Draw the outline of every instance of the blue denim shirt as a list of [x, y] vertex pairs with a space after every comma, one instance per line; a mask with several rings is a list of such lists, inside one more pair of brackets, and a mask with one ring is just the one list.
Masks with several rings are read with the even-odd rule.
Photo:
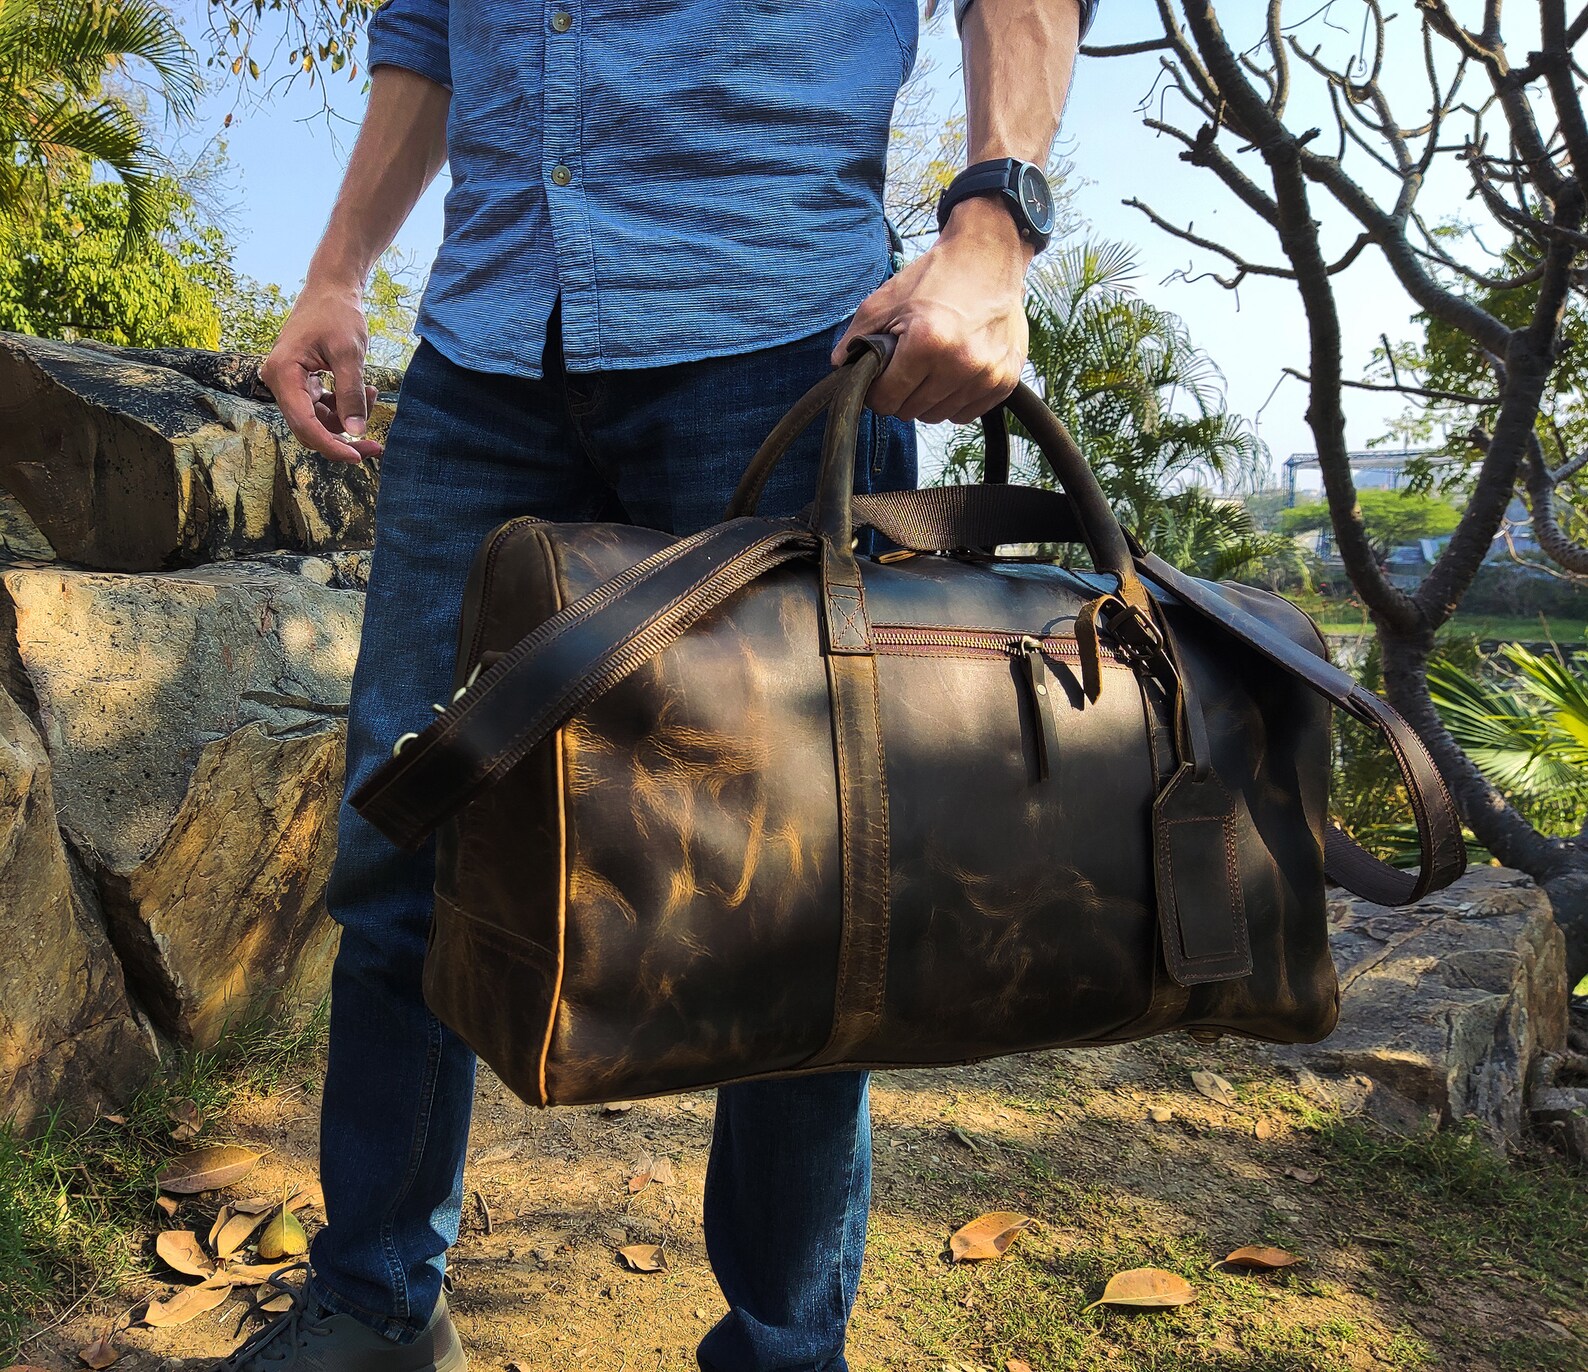
[[474, 369], [538, 377], [548, 315], [560, 294], [565, 356], [570, 371], [657, 366], [760, 349], [801, 338], [844, 320], [888, 273], [882, 194], [892, 106], [917, 50], [916, 0], [545, 0], [529, 4], [460, 0], [387, 0], [368, 26], [368, 65], [402, 65], [452, 89], [446, 136], [452, 181], [446, 197], [444, 238], [419, 307], [416, 331], [455, 362]]

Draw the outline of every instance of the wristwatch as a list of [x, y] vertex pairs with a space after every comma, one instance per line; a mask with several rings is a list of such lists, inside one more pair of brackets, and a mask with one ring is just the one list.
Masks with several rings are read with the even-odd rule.
[[954, 205], [972, 196], [995, 195], [1001, 199], [1015, 219], [1022, 238], [1034, 245], [1039, 253], [1046, 248], [1052, 236], [1055, 214], [1052, 192], [1046, 177], [1037, 165], [1014, 158], [1003, 158], [973, 164], [954, 179], [940, 197], [937, 209], [938, 228], [944, 228]]

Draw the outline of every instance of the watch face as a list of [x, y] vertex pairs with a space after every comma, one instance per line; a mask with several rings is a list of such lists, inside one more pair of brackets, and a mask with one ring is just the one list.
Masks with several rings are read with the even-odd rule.
[[1052, 232], [1054, 214], [1052, 195], [1043, 173], [1035, 165], [1027, 163], [1021, 169], [1018, 182], [1018, 191], [1021, 203], [1035, 230], [1043, 235]]

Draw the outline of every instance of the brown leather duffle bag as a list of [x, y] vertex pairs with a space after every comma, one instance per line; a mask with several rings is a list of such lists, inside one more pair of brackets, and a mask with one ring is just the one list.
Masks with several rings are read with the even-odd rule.
[[[1132, 544], [1079, 452], [1041, 399], [1023, 387], [1005, 403], [1040, 447], [1065, 493], [1009, 486], [1001, 420], [989, 426], [989, 485], [852, 496], [857, 421], [892, 340], [869, 339], [797, 404], [752, 460], [725, 522], [684, 539], [634, 526], [513, 520], [482, 547], [467, 590], [453, 703], [352, 796], [359, 812], [409, 848], [438, 830], [436, 911], [424, 982], [428, 1003], [522, 1098], [545, 1106], [633, 1098], [830, 1068], [945, 1065], [1045, 1047], [1123, 1041], [1174, 1030], [1309, 1042], [1331, 1032], [1339, 1004], [1324, 915], [1326, 876], [1379, 903], [1406, 903], [1455, 879], [1467, 863], [1455, 812], [1433, 763], [1405, 721], [1326, 659], [1313, 622], [1283, 599], [1251, 588], [1193, 580]], [[1420, 872], [1394, 870], [1327, 822], [1331, 704], [1380, 731], [1401, 767], [1422, 845]], [[769, 519], [751, 513], [773, 463], [823, 407], [829, 410], [816, 500], [801, 519]], [[994, 555], [1000, 545], [1084, 543], [1095, 571]], [[897, 547], [876, 558], [856, 554], [856, 531], [869, 526]]]

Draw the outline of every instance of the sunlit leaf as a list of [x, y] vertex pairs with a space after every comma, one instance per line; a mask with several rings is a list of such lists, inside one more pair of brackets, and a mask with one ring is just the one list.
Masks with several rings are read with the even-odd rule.
[[1147, 1267], [1124, 1271], [1110, 1278], [1101, 1297], [1083, 1309], [1090, 1310], [1100, 1305], [1150, 1309], [1165, 1309], [1184, 1305], [1195, 1299], [1195, 1290], [1185, 1279], [1174, 1273], [1161, 1269]]
[[949, 1242], [950, 1252], [955, 1262], [980, 1261], [1001, 1258], [1019, 1234], [1035, 1223], [1031, 1218], [1014, 1212], [990, 1212], [963, 1226], [952, 1235]]

